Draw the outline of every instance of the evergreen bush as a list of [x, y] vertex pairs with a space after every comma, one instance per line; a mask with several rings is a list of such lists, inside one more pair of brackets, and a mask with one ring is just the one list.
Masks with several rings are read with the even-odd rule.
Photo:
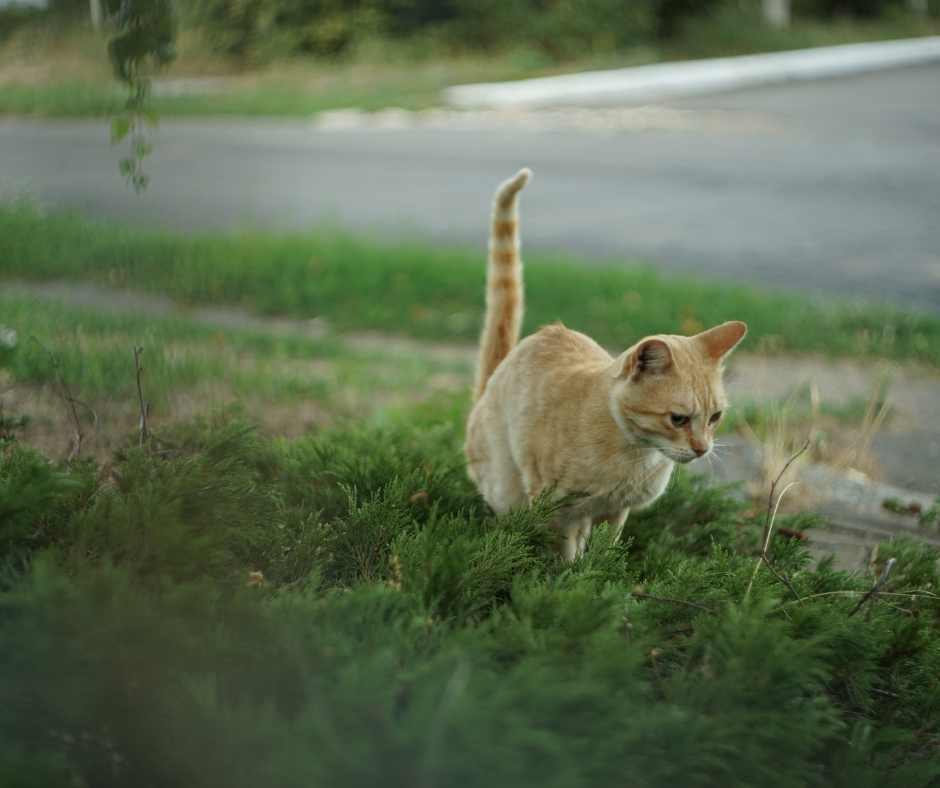
[[611, 545], [607, 527], [598, 528], [585, 558], [563, 565], [548, 547], [552, 500], [498, 518], [487, 511], [462, 472], [458, 422], [418, 428], [397, 419], [380, 428], [341, 429], [288, 442], [265, 439], [243, 424], [224, 419], [178, 427], [152, 446], [130, 446], [102, 468], [86, 461], [59, 467], [7, 437], [0, 448], [0, 780], [3, 786], [371, 786], [375, 785], [548, 786], [940, 786], [940, 612], [936, 553], [918, 542], [895, 542], [880, 552], [898, 562], [886, 585], [853, 614], [873, 578], [836, 571], [828, 561], [813, 568], [801, 542], [777, 538], [770, 552], [777, 571], [789, 577], [799, 601], [765, 567], [746, 598], [762, 519], [729, 493], [682, 473], [657, 505], [630, 518], [621, 544]]

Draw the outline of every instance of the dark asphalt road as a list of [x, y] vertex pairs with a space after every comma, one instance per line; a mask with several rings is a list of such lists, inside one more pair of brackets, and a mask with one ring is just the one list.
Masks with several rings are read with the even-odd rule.
[[523, 197], [523, 240], [527, 246], [623, 259], [644, 258], [664, 269], [895, 303], [940, 311], [940, 64], [823, 82], [794, 84], [674, 102], [667, 106], [686, 110], [690, 128], [636, 131], [377, 129], [321, 131], [304, 122], [163, 123], [155, 137], [156, 151], [147, 166], [154, 179], [145, 195], [136, 199], [116, 174], [120, 150], [110, 148], [106, 122], [43, 123], [17, 120], [0, 120], [0, 192], [32, 193], [45, 203], [91, 215], [157, 223], [179, 229], [240, 226], [307, 229], [326, 222], [381, 234], [416, 234], [443, 241], [484, 244], [490, 194], [497, 183], [523, 165], [532, 166], [536, 176]]

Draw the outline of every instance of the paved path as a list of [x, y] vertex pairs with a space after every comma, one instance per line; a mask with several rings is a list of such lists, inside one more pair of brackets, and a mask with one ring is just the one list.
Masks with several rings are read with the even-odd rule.
[[419, 234], [443, 241], [484, 244], [489, 196], [496, 182], [526, 163], [537, 175], [523, 199], [524, 240], [531, 247], [620, 258], [646, 258], [663, 269], [891, 302], [939, 311], [940, 302], [940, 65], [883, 72], [859, 77], [738, 92], [670, 104], [684, 123], [647, 124], [646, 130], [529, 129], [523, 124], [502, 127], [321, 130], [306, 122], [164, 123], [156, 137], [157, 151], [148, 165], [154, 181], [145, 196], [135, 199], [116, 174], [120, 152], [109, 147], [105, 122], [44, 123], [0, 120], [0, 192], [32, 192], [45, 202], [95, 215], [150, 222], [187, 230], [248, 224], [276, 228], [305, 228], [328, 222], [385, 234]]

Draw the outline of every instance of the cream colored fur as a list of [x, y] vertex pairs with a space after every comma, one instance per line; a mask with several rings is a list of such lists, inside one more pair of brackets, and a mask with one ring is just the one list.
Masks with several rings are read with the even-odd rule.
[[525, 169], [500, 186], [495, 195], [487, 281], [487, 312], [481, 340], [474, 406], [469, 418], [465, 445], [469, 474], [489, 505], [498, 513], [525, 505], [544, 491], [553, 490], [559, 495], [581, 494], [576, 503], [565, 508], [557, 520], [562, 556], [571, 561], [583, 553], [593, 525], [606, 521], [614, 525], [618, 539], [630, 510], [649, 505], [665, 491], [675, 464], [688, 462], [708, 453], [726, 401], [722, 383], [722, 361], [746, 334], [746, 325], [733, 320], [691, 337], [660, 335], [644, 338], [615, 358], [587, 336], [558, 324], [546, 327], [518, 342], [522, 313], [522, 281], [517, 224], [517, 196], [531, 174]]

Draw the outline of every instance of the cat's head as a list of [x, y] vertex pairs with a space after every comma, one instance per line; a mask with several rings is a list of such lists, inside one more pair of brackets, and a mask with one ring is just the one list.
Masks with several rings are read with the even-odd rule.
[[617, 359], [610, 403], [614, 419], [632, 443], [656, 448], [671, 460], [685, 463], [706, 455], [713, 447], [713, 436], [727, 406], [722, 380], [723, 361], [745, 336], [748, 327], [742, 322], [732, 320], [690, 337], [665, 335], [647, 337], [629, 349]]

